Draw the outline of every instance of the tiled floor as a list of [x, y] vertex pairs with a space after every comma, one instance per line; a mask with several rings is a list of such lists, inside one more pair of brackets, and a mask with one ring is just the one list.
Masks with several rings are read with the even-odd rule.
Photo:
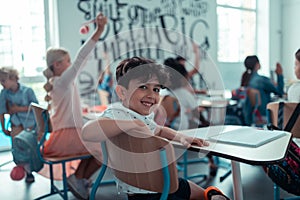
[[[14, 163], [10, 163], [0, 168], [0, 200], [29, 200], [34, 199], [48, 192], [49, 192], [49, 180], [37, 174], [35, 174], [36, 181], [29, 185], [24, 182], [24, 180], [16, 181], [11, 180], [10, 175], [10, 170], [14, 167]], [[253, 166], [245, 164], [241, 164], [241, 169], [244, 200], [273, 200], [273, 184], [270, 179], [266, 176], [261, 167], [257, 166]], [[219, 181], [219, 177], [223, 175], [227, 170], [220, 168], [215, 178], [211, 178], [199, 184], [203, 187], [206, 187], [210, 185], [214, 185], [220, 188], [228, 196], [233, 199], [232, 186], [232, 177], [231, 175], [222, 182]], [[123, 195], [118, 195], [115, 185], [106, 185], [98, 188], [96, 199], [106, 200], [125, 199], [127, 198]], [[206, 164], [193, 164], [189, 169], [191, 173], [200, 171], [204, 173], [208, 173], [208, 168]], [[10, 152], [0, 152], [0, 165], [12, 159]], [[50, 200], [62, 199], [57, 195], [45, 199]], [[281, 193], [282, 197], [293, 196], [283, 191]], [[69, 192], [69, 199], [73, 200], [75, 197]], [[107, 173], [104, 179], [110, 179], [111, 175]], [[194, 157], [195, 155], [190, 155]]]

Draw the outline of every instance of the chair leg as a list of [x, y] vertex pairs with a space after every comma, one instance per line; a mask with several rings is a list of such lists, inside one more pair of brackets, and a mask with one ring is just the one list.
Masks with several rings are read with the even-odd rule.
[[53, 165], [51, 164], [49, 164], [50, 178], [50, 192], [51, 194], [55, 193], [55, 189], [53, 177]]
[[220, 182], [224, 181], [232, 172], [231, 170], [228, 170], [224, 175], [220, 177]]
[[102, 164], [101, 169], [97, 178], [93, 185], [90, 196], [90, 198], [88, 199], [92, 200], [96, 199], [95, 198], [96, 193], [98, 188], [105, 173], [107, 166], [104, 164]]
[[66, 173], [65, 162], [62, 163], [63, 171], [63, 175], [62, 173], [63, 179], [63, 188], [62, 190], [57, 187], [54, 183], [53, 166], [53, 164], [48, 163], [49, 167], [50, 179], [50, 193], [47, 194], [39, 197], [34, 200], [38, 200], [46, 198], [52, 195], [57, 194], [61, 196], [64, 200], [68, 200], [68, 193], [67, 180]]
[[90, 194], [90, 200], [94, 200], [95, 198], [96, 193], [99, 186], [101, 184], [111, 184], [115, 182], [112, 180], [104, 181], [101, 183], [102, 179], [103, 178], [107, 168], [108, 158], [108, 156], [106, 147], [106, 143], [104, 140], [102, 143], [101, 141], [101, 146], [103, 158], [102, 167], [101, 165], [100, 171], [96, 180], [94, 184], [93, 185], [92, 190]]
[[274, 186], [274, 200], [280, 200], [280, 189], [274, 182], [273, 188]]
[[188, 173], [188, 164], [202, 163], [206, 163], [206, 161], [204, 161], [201, 159], [200, 158], [196, 159], [189, 160], [188, 157], [188, 151], [185, 151], [183, 154], [183, 161], [178, 161], [179, 166], [180, 165], [183, 165], [183, 167], [176, 167], [180, 170], [183, 170], [183, 177], [186, 179], [191, 179], [198, 178], [202, 177], [204, 181], [207, 177], [207, 175], [203, 174], [196, 174], [189, 176]]
[[160, 149], [160, 157], [162, 165], [163, 175], [164, 179], [164, 183], [163, 190], [161, 195], [160, 200], [167, 200], [170, 189], [170, 173], [168, 167], [168, 161], [165, 148], [164, 150], [163, 148], [161, 151]]
[[64, 162], [62, 163], [63, 171], [63, 175], [62, 173], [63, 177], [63, 199], [66, 200], [68, 199], [68, 188], [67, 183], [66, 168], [66, 163]]
[[231, 164], [224, 161], [220, 161], [220, 158], [219, 157], [215, 157], [215, 162], [219, 169], [219, 167], [221, 167], [228, 170], [227, 171], [224, 175], [221, 176], [219, 180], [220, 180], [221, 183], [223, 181], [232, 173], [231, 168]]
[[184, 171], [183, 170], [184, 178], [187, 179], [188, 177], [188, 166], [187, 162], [188, 164], [187, 152], [188, 151], [184, 152], [183, 157], [184, 161], [183, 165], [184, 165], [183, 169]]

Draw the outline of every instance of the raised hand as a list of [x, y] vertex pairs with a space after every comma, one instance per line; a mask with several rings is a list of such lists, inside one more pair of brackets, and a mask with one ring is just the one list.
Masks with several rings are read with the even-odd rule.
[[279, 75], [283, 74], [283, 70], [281, 65], [278, 61], [276, 64], [276, 66], [275, 73]]

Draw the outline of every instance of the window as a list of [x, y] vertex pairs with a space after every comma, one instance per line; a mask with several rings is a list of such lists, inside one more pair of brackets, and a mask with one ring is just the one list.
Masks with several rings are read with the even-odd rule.
[[46, 67], [45, 57], [46, 49], [44, 13], [44, 0], [11, 0], [0, 6], [0, 66], [11, 66], [19, 71], [20, 78], [20, 82], [30, 87], [34, 90], [37, 97], [40, 103], [43, 101], [45, 94], [43, 87], [45, 81], [41, 71]]
[[9, 66], [13, 62], [12, 41], [11, 30], [10, 26], [0, 25], [0, 58], [1, 66]]
[[256, 50], [256, 0], [217, 0], [217, 6], [218, 28], [218, 54], [217, 52], [219, 62], [243, 62], [246, 56], [251, 54], [255, 54]]
[[44, 13], [44, 1], [38, 0], [10, 0], [12, 1], [7, 1], [5, 5], [1, 6], [0, 11], [0, 66], [12, 66], [18, 70], [21, 77], [29, 77], [41, 75], [41, 68], [45, 68], [45, 36]]

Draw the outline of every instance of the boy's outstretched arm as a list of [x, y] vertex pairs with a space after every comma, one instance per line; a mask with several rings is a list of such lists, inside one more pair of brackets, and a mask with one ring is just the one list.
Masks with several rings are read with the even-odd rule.
[[158, 130], [156, 135], [167, 139], [172, 140], [179, 142], [188, 148], [193, 144], [193, 145], [204, 146], [208, 146], [209, 144], [208, 142], [203, 139], [187, 136], [172, 129], [167, 127], [158, 127]]
[[195, 43], [193, 41], [192, 45], [193, 47], [193, 51], [195, 56], [194, 60], [195, 59], [193, 68], [192, 70], [188, 72], [188, 76], [189, 78], [193, 77], [193, 75], [197, 74], [199, 72], [200, 66], [200, 57], [199, 46]]
[[148, 128], [144, 123], [139, 120], [118, 120], [107, 118], [99, 118], [101, 119], [92, 120], [88, 122], [83, 126], [82, 131], [82, 136], [83, 140], [90, 142], [100, 142], [106, 140], [111, 137], [113, 137], [124, 132], [131, 134], [136, 134], [140, 133], [147, 134], [151, 134], [149, 129]]

